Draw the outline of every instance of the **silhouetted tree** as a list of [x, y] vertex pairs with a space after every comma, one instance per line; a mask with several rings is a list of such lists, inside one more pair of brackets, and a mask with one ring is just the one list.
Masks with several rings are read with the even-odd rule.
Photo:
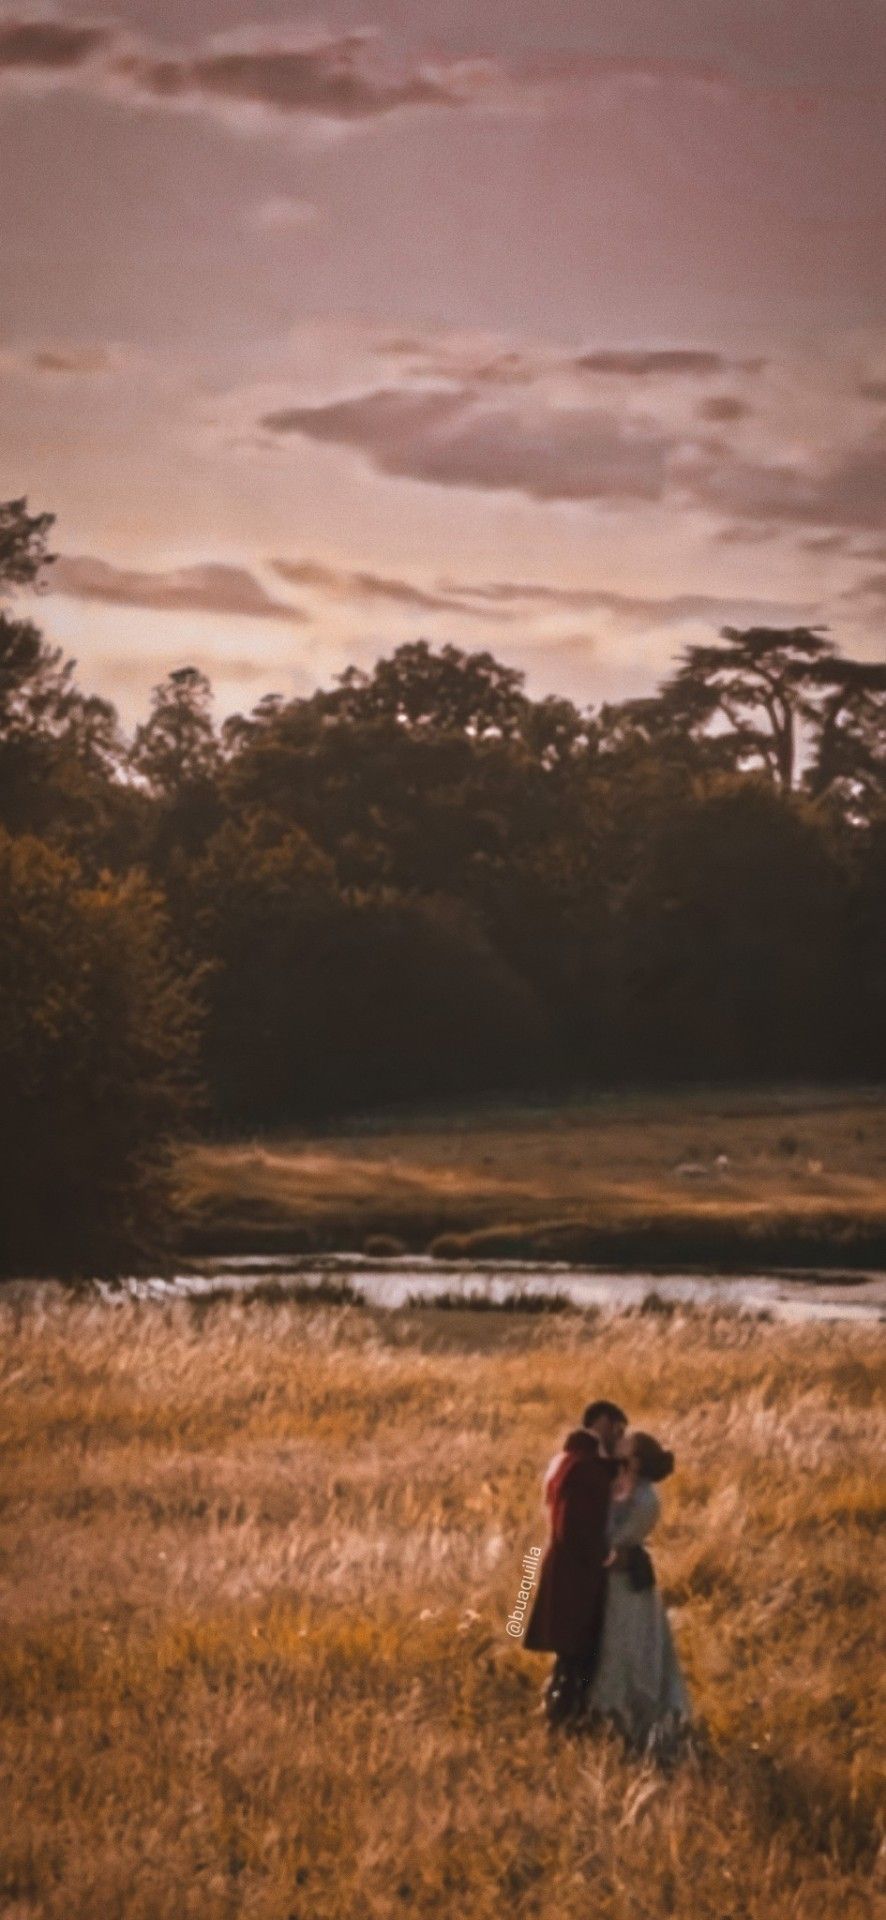
[[150, 717], [136, 732], [130, 758], [132, 768], [143, 779], [157, 807], [150, 863], [155, 874], [173, 870], [176, 883], [181, 877], [181, 853], [192, 854], [202, 847], [224, 817], [219, 790], [221, 751], [212, 716], [212, 687], [206, 675], [189, 665], [172, 671], [152, 692]]
[[539, 1001], [496, 951], [461, 903], [443, 898], [410, 898], [384, 892], [351, 896], [336, 924], [325, 957], [315, 1017], [302, 1031], [309, 1036], [312, 1068], [305, 1075], [306, 1088], [313, 1082], [322, 1111], [363, 1108], [384, 1102], [531, 1085], [545, 1074], [549, 1056], [547, 1022]]
[[208, 678], [196, 668], [185, 666], [170, 673], [152, 692], [150, 719], [137, 729], [132, 751], [132, 764], [159, 797], [175, 800], [189, 790], [211, 785], [219, 771], [219, 748], [211, 711], [212, 689]]
[[227, 1121], [272, 1121], [317, 1104], [317, 1062], [307, 1067], [311, 1084], [305, 1087], [306, 1062], [311, 1061], [324, 974], [340, 915], [340, 900], [333, 865], [302, 830], [265, 811], [239, 821], [227, 820], [185, 874], [183, 916], [192, 951], [209, 965], [204, 1061], [217, 1112]]
[[[127, 749], [112, 705], [98, 698], [83, 696], [74, 683], [74, 663], [64, 659], [61, 650], [48, 645], [33, 621], [15, 619], [0, 607], [0, 821], [11, 831], [36, 831], [97, 861], [114, 849], [124, 862], [123, 834], [128, 834], [130, 859], [135, 815], [122, 786]], [[0, 503], [0, 600], [8, 599], [16, 588], [40, 585], [42, 572], [55, 558], [46, 550], [53, 515], [29, 515], [25, 499]]]
[[816, 709], [814, 751], [806, 776], [806, 786], [813, 798], [835, 793], [853, 817], [869, 819], [886, 798], [886, 664], [833, 658], [819, 664], [814, 677], [821, 694]]
[[162, 901], [137, 874], [87, 885], [75, 861], [31, 838], [0, 836], [0, 1271], [113, 1270], [156, 1244], [163, 1216], [165, 1143], [182, 1125], [193, 1095], [197, 1026], [195, 982], [182, 973], [169, 942]]
[[833, 1069], [837, 1052], [834, 1018], [838, 1005], [842, 887], [838, 864], [817, 821], [758, 779], [745, 779], [692, 799], [664, 818], [637, 864], [617, 911], [617, 1019], [622, 1038], [622, 1069], [653, 1077], [763, 1077]]
[[712, 738], [725, 761], [736, 767], [763, 766], [783, 793], [791, 792], [800, 779], [803, 722], [814, 732], [820, 721], [822, 667], [834, 658], [835, 646], [821, 629], [787, 629], [753, 628], [745, 630], [723, 628], [719, 645], [689, 647], [675, 673], [664, 683], [658, 698], [663, 722], [695, 740]]
[[[71, 663], [64, 663], [60, 650], [49, 647], [32, 621], [12, 619], [0, 603], [0, 788], [4, 797], [4, 816], [7, 820], [28, 807], [27, 786], [47, 770], [57, 738], [65, 724], [73, 696]], [[0, 503], [0, 602], [8, 602], [14, 589], [35, 584], [49, 557], [45, 548], [54, 517], [47, 515], [29, 516], [25, 499]]]
[[871, 1081], [886, 1076], [886, 799], [880, 798], [876, 812], [848, 849], [848, 900], [841, 933], [842, 962], [838, 1061], [844, 1070]]
[[26, 496], [0, 503], [0, 596], [14, 588], [36, 584], [44, 566], [51, 564], [54, 556], [48, 553], [48, 539], [56, 518], [52, 513], [28, 514]]
[[489, 652], [467, 653], [449, 644], [435, 651], [426, 640], [401, 644], [390, 658], [380, 659], [370, 675], [352, 667], [338, 677], [340, 691], [331, 704], [350, 721], [389, 720], [407, 728], [447, 734], [465, 733], [474, 739], [515, 737], [524, 717], [527, 703], [523, 691], [524, 675], [497, 662]]
[[44, 823], [47, 812], [46, 782], [50, 779], [57, 755], [59, 741], [67, 724], [72, 700], [71, 665], [63, 662], [60, 651], [49, 647], [32, 621], [13, 619], [0, 610], [0, 818], [7, 827], [15, 829]]

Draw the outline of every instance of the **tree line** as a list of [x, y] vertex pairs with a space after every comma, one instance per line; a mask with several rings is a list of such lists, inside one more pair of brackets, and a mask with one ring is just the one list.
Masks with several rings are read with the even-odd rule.
[[726, 629], [708, 644], [688, 647], [651, 696], [583, 710], [563, 697], [529, 698], [523, 676], [486, 653], [417, 641], [305, 698], [270, 695], [217, 728], [209, 680], [185, 665], [154, 689], [148, 716], [128, 739], [111, 704], [79, 689], [72, 666], [14, 606], [14, 593], [46, 579], [53, 519], [17, 499], [0, 506], [0, 1209], [7, 1223], [6, 1270], [79, 1261], [110, 1266], [155, 1232], [170, 1142], [186, 1125], [255, 1130], [395, 1101], [581, 1085], [788, 1077], [880, 1078], [886, 1068], [886, 666], [845, 658], [825, 629]]

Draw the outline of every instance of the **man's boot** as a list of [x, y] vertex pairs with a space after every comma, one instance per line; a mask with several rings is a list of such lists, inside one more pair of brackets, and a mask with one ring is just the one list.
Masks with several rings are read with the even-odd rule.
[[578, 1660], [568, 1656], [558, 1655], [544, 1693], [544, 1709], [549, 1726], [554, 1727], [562, 1726], [576, 1717], [582, 1705], [583, 1693], [581, 1665]]

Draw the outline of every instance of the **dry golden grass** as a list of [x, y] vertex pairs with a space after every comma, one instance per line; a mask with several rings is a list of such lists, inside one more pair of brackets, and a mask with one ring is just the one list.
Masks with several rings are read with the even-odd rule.
[[[882, 1661], [875, 1531], [885, 1423], [876, 1396], [883, 1335], [874, 1327], [779, 1327], [721, 1315], [635, 1316], [611, 1320], [308, 1308], [289, 1303], [103, 1306], [52, 1298], [0, 1302], [3, 1605], [0, 1913], [8, 1920], [230, 1920], [356, 1920], [409, 1913], [441, 1920], [498, 1920], [504, 1913], [550, 1920], [860, 1920], [877, 1912], [876, 1684]], [[609, 1390], [676, 1446], [679, 1472], [667, 1486], [657, 1562], [698, 1706], [710, 1725], [711, 1751], [668, 1780], [589, 1741], [549, 1740], [536, 1711], [545, 1665], [504, 1635], [526, 1548], [543, 1540], [538, 1478], [550, 1451], [589, 1393]]]
[[607, 1232], [652, 1227], [666, 1254], [669, 1236], [693, 1225], [745, 1238], [790, 1230], [822, 1236], [823, 1250], [841, 1236], [886, 1234], [886, 1097], [883, 1092], [765, 1091], [601, 1096], [548, 1109], [505, 1107], [356, 1127], [320, 1138], [286, 1137], [262, 1142], [206, 1143], [185, 1149], [178, 1165], [177, 1199], [183, 1225], [221, 1251], [228, 1244], [255, 1248], [264, 1236], [293, 1226], [317, 1244], [359, 1248], [374, 1231], [399, 1234], [413, 1248], [443, 1232], [481, 1230], [507, 1220], [512, 1229], [576, 1221]]

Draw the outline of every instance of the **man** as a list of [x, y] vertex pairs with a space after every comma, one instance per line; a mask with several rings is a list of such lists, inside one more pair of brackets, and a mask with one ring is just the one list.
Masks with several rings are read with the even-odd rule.
[[627, 1427], [627, 1416], [610, 1400], [597, 1400], [586, 1407], [581, 1428], [568, 1433], [562, 1449], [550, 1463], [543, 1487], [550, 1518], [550, 1537], [541, 1567], [536, 1597], [523, 1643], [528, 1650], [553, 1652], [557, 1657], [545, 1696], [545, 1711], [552, 1727], [578, 1715], [594, 1671], [601, 1636], [606, 1595], [607, 1521], [616, 1462], [612, 1456]]

